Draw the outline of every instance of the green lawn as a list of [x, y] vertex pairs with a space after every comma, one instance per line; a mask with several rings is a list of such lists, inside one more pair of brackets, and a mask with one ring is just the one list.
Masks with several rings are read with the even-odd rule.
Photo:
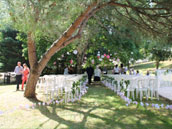
[[[142, 74], [146, 74], [147, 71], [151, 71], [149, 72], [154, 73], [156, 69], [155, 62], [151, 61], [153, 62], [149, 62], [138, 64], [131, 66], [132, 67], [136, 70], [139, 70]], [[160, 64], [159, 69], [171, 69], [172, 67], [172, 61], [168, 60], [170, 61], [161, 61]]]
[[[15, 92], [15, 86], [0, 86], [0, 111], [8, 111], [4, 115], [0, 115], [0, 128], [7, 129], [11, 128], [24, 129], [26, 128], [31, 129], [92, 129], [135, 129], [133, 128], [140, 129], [172, 129], [172, 111], [164, 109], [158, 109], [160, 110], [150, 108], [146, 109], [142, 107], [138, 107], [138, 108], [134, 105], [127, 107], [124, 102], [120, 97], [116, 95], [110, 90], [105, 87], [99, 86], [94, 86], [90, 87], [87, 94], [83, 96], [80, 102], [70, 103], [66, 105], [60, 104], [62, 105], [57, 105], [37, 107], [36, 109], [27, 110], [21, 106], [23, 105], [35, 103], [34, 102], [23, 97], [23, 92], [21, 91]], [[164, 102], [166, 101], [160, 100]], [[15, 109], [12, 111], [10, 110]]]

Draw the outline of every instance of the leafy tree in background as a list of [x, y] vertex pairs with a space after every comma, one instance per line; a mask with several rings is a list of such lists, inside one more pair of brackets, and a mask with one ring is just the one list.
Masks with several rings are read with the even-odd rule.
[[[172, 57], [172, 53], [171, 48], [172, 48], [171, 44], [167, 44], [163, 42], [167, 42], [165, 40], [161, 39], [161, 41], [159, 40], [152, 40], [148, 39], [150, 40], [145, 40], [143, 47], [143, 55], [144, 53], [146, 57], [150, 57], [148, 58], [155, 61], [155, 66], [157, 70], [159, 67], [160, 61], [164, 61], [170, 59]], [[158, 45], [157, 42], [161, 42], [161, 44], [159, 43]]]
[[1, 70], [2, 71], [13, 71], [18, 61], [20, 61], [24, 63], [24, 62], [27, 63], [23, 56], [22, 55], [22, 42], [16, 39], [18, 33], [19, 32], [11, 28], [6, 28], [5, 30], [1, 30], [0, 33], [1, 33], [0, 50], [0, 62], [2, 63]]
[[152, 54], [152, 59], [155, 60], [156, 64], [156, 69], [160, 68], [159, 67], [160, 61], [164, 61], [172, 57], [172, 53], [171, 49], [163, 47], [164, 48], [160, 48], [154, 47], [154, 49], [153, 47], [151, 51], [150, 49], [150, 53]]

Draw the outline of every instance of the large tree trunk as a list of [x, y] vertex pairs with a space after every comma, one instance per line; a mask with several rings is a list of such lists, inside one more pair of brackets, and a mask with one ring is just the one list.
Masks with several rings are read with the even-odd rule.
[[156, 69], [160, 68], [159, 67], [160, 61], [158, 60], [156, 60]]
[[25, 94], [24, 93], [25, 97], [30, 98], [36, 98], [36, 93], [35, 95], [36, 88], [35, 90], [37, 82], [40, 75], [39, 76], [38, 71], [33, 71], [35, 72], [31, 71], [29, 77], [26, 87]]
[[34, 37], [32, 33], [33, 32], [29, 32], [27, 36], [28, 36], [28, 40], [27, 42], [28, 48], [28, 52], [30, 67], [30, 72], [28, 80], [26, 85], [26, 89], [24, 95], [25, 97], [32, 98], [36, 98], [35, 91], [36, 84], [41, 72], [43, 72], [39, 70], [41, 69], [38, 69], [38, 66], [36, 52], [36, 46], [34, 41]]

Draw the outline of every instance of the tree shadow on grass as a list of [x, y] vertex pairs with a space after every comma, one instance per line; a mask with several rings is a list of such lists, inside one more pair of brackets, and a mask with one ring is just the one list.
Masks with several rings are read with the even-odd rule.
[[[165, 113], [167, 114], [166, 115], [162, 115], [158, 114], [158, 112], [150, 110], [146, 110], [143, 108], [138, 108], [126, 107], [123, 101], [111, 91], [109, 89], [102, 87], [104, 88], [98, 87], [94, 87], [89, 89], [88, 93], [84, 96], [80, 102], [71, 103], [64, 105], [54, 105], [38, 107], [38, 108], [42, 114], [48, 118], [57, 122], [59, 123], [53, 128], [60, 128], [61, 123], [62, 124], [66, 126], [70, 129], [87, 129], [85, 128], [94, 129], [99, 129], [132, 128], [136, 128], [140, 129], [144, 128], [161, 129], [159, 128], [171, 129], [172, 125], [171, 119], [170, 116], [172, 117], [172, 113], [170, 111]], [[49, 121], [44, 121], [46, 122], [41, 123], [38, 128], [42, 128], [44, 124], [48, 122]], [[80, 115], [79, 117], [77, 116]], [[167, 115], [168, 117], [165, 116]]]
[[[104, 110], [108, 109], [112, 110], [113, 109], [102, 106], [96, 106], [89, 108], [89, 110], [85, 112], [74, 108], [73, 107], [71, 108], [63, 106], [61, 107], [60, 108], [66, 111], [66, 110], [78, 113], [83, 115], [85, 117], [83, 117], [81, 122], [75, 122], [72, 120], [68, 120], [57, 114], [56, 109], [60, 107], [53, 106], [52, 109], [53, 109], [51, 113], [47, 108], [47, 107], [40, 108], [41, 113], [50, 119], [51, 119], [58, 122], [59, 124], [63, 124], [67, 126], [67, 127], [71, 129], [75, 129], [82, 128], [80, 129], [90, 128], [94, 128], [92, 129], [99, 128], [99, 129], [102, 128], [102, 129], [107, 128], [111, 129], [116, 127], [125, 128], [157, 128], [155, 129], [162, 128], [169, 129], [172, 127], [172, 123], [170, 123], [170, 119], [168, 119], [164, 117], [157, 116], [154, 112], [148, 111], [143, 111], [131, 109], [123, 108], [125, 109], [115, 109], [114, 108], [113, 113], [105, 113], [104, 116], [99, 116], [101, 115], [92, 112], [98, 109], [104, 109]], [[92, 123], [90, 124], [92, 125], [87, 124], [89, 118], [97, 119], [99, 121]], [[40, 128], [42, 126], [41, 124]], [[159, 123], [160, 121], [160, 125]]]

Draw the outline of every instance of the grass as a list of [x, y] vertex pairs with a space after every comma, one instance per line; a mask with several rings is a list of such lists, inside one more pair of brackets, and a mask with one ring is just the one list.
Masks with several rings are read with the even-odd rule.
[[[146, 109], [142, 107], [137, 107], [134, 105], [127, 107], [124, 101], [118, 96], [110, 90], [105, 87], [101, 86], [93, 86], [88, 89], [88, 93], [82, 97], [81, 101], [73, 103], [66, 104], [37, 107], [36, 109], [26, 110], [18, 105], [23, 105], [35, 103], [34, 101], [27, 99], [23, 97], [23, 92], [21, 91], [15, 92], [15, 86], [0, 86], [0, 111], [8, 111], [4, 115], [0, 115], [0, 128], [7, 129], [11, 128], [24, 129], [28, 128], [29, 129], [144, 129], [172, 129], [172, 113], [170, 110], [160, 109], [159, 110], [150, 108], [151, 109]], [[12, 112], [9, 110], [14, 109], [14, 107], [18, 108]], [[164, 100], [160, 100], [160, 102], [165, 102]]]
[[[147, 71], [151, 71], [149, 72], [154, 73], [156, 69], [155, 62], [151, 61], [153, 62], [149, 62], [138, 64], [131, 66], [132, 67], [136, 70], [139, 70], [142, 74], [146, 74]], [[159, 69], [172, 69], [172, 61], [168, 60], [169, 61], [161, 61], [160, 64]]]

